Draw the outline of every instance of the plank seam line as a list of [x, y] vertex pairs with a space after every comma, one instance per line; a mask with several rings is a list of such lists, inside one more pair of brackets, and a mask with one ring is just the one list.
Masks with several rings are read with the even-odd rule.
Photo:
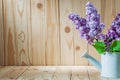
[[70, 71], [70, 80], [72, 80], [72, 71]]
[[62, 57], [61, 52], [61, 40], [62, 42], [61, 37], [61, 24], [59, 23], [61, 23], [60, 19], [61, 21], [60, 17], [61, 19], [61, 15], [60, 11], [61, 13], [60, 8], [60, 0], [58, 0], [58, 20], [59, 32], [59, 42], [60, 54], [60, 63], [59, 64], [60, 66], [62, 61], [61, 60]]
[[18, 76], [16, 79], [17, 80], [21, 75], [25, 73], [25, 71], [27, 71], [30, 67], [29, 65], [28, 68], [27, 68], [19, 75]]
[[87, 67], [87, 75], [89, 80], [90, 80], [89, 69], [88, 65]]
[[51, 79], [52, 80], [54, 80], [54, 77], [57, 70], [57, 66], [56, 68]]

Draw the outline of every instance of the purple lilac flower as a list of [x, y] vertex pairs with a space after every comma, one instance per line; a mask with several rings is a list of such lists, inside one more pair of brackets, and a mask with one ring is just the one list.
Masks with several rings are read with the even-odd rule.
[[91, 43], [89, 44], [93, 43], [93, 41], [96, 37], [97, 34], [98, 36], [99, 32], [100, 34], [105, 25], [102, 23], [100, 23], [100, 16], [97, 11], [95, 7], [94, 7], [92, 3], [88, 2], [86, 5], [86, 20], [85, 18], [81, 18], [78, 14], [73, 14], [72, 12], [69, 16], [69, 19], [72, 20], [77, 30], [78, 29], [80, 32], [81, 37], [85, 38], [88, 42], [89, 43]]
[[114, 39], [111, 41], [118, 40], [120, 37], [120, 13], [118, 14], [117, 14], [116, 18], [114, 20], [111, 25], [110, 30], [109, 28], [107, 35], [110, 37], [108, 38]]
[[[87, 26], [91, 29], [90, 30], [88, 34], [90, 36], [91, 40], [94, 40], [95, 37], [100, 33], [101, 33], [102, 29], [106, 26], [102, 23], [100, 23], [100, 16], [97, 11], [95, 7], [94, 7], [92, 3], [88, 2], [86, 5], [86, 13], [87, 19], [86, 17], [87, 22]], [[94, 41], [92, 41], [92, 42], [93, 42]]]
[[104, 43], [106, 44], [107, 48], [108, 51], [110, 49], [109, 45], [110, 46], [111, 43], [112, 45], [112, 42], [116, 40], [120, 40], [120, 13], [118, 14], [117, 15], [112, 23], [110, 28], [105, 36], [107, 37], [104, 39]]
[[89, 44], [93, 44], [95, 40], [98, 41], [103, 41], [106, 45], [106, 51], [109, 51], [110, 49], [110, 45], [111, 45], [113, 41], [118, 40], [120, 40], [120, 14], [119, 12], [113, 21], [110, 28], [107, 33], [108, 34], [103, 34], [101, 33], [105, 26], [103, 22], [102, 24], [100, 21], [100, 16], [97, 11], [95, 7], [94, 7], [92, 3], [88, 2], [86, 5], [86, 18], [82, 18], [77, 14], [73, 14], [72, 12], [69, 16], [69, 19], [72, 20], [77, 30], [78, 29], [80, 33], [80, 36], [87, 40], [87, 41]]
[[84, 18], [79, 18], [81, 17], [77, 14], [72, 13], [68, 16], [70, 20], [72, 20], [75, 25], [76, 29], [79, 29], [81, 27], [82, 29], [83, 25], [85, 28], [86, 24], [86, 19]]
[[107, 37], [103, 34], [98, 34], [96, 37], [96, 39], [101, 40], [105, 40], [106, 38]]
[[90, 37], [88, 35], [89, 29], [86, 25], [86, 23], [87, 23], [85, 18], [81, 18], [78, 14], [73, 14], [72, 12], [69, 16], [69, 19], [71, 19], [75, 25], [76, 29], [78, 29], [80, 32], [81, 37], [85, 37], [83, 38], [88, 39]]

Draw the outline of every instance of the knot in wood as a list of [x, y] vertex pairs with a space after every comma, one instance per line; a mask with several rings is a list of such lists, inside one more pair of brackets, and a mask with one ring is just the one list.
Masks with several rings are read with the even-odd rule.
[[68, 26], [65, 27], [65, 32], [68, 33], [70, 32], [70, 27]]
[[76, 46], [76, 50], [80, 50], [80, 46]]
[[44, 6], [40, 3], [37, 3], [37, 8], [40, 9]]

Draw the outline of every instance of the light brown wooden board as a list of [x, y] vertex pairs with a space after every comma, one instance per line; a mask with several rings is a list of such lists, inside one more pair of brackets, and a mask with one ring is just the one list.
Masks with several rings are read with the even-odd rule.
[[33, 65], [45, 65], [46, 60], [45, 57], [45, 52], [46, 46], [45, 48], [46, 38], [46, 34], [45, 19], [45, 0], [31, 0], [31, 34], [32, 38], [31, 36], [32, 40], [32, 44], [31, 42], [32, 46], [32, 61]]
[[16, 79], [29, 67], [19, 66], [13, 66], [11, 67], [4, 67], [4, 68], [0, 70], [1, 75], [0, 79], [3, 80], [7, 80], [12, 79], [10, 80]]
[[95, 67], [91, 66], [29, 66], [31, 67], [25, 66], [0, 66], [0, 80], [120, 80], [118, 79], [110, 79], [108, 78], [100, 77], [100, 73]]
[[4, 65], [4, 35], [3, 22], [3, 3], [2, 5], [3, 1], [4, 0], [0, 0], [0, 66], [3, 65]]
[[4, 74], [5, 75], [8, 71], [9, 71], [14, 68], [12, 67], [14, 66], [8, 66], [10, 67], [6, 66], [0, 66], [0, 80]]
[[87, 69], [87, 67], [85, 66], [73, 66], [72, 69], [72, 75], [71, 80], [89, 80]]
[[54, 74], [53, 80], [71, 80], [72, 73], [71, 69], [73, 69], [69, 66], [58, 66]]
[[35, 80], [52, 80], [52, 78], [56, 69], [56, 67], [48, 66], [41, 66], [35, 67], [37, 66], [31, 66], [28, 70], [23, 73], [18, 79], [18, 80], [22, 79]]
[[46, 42], [46, 47], [45, 45], [46, 49], [45, 47], [46, 54], [45, 52], [46, 65], [60, 65], [60, 32], [59, 28], [60, 30], [59, 21], [59, 7], [58, 3], [59, 5], [58, 1], [60, 0], [45, 0], [45, 26], [47, 31], [46, 34], [46, 40], [45, 38]]
[[61, 65], [73, 65], [74, 63], [74, 57], [73, 42], [73, 30], [71, 24], [72, 26], [72, 22], [68, 20], [68, 15], [71, 11], [72, 13], [72, 1], [74, 0], [68, 0], [70, 1], [66, 0], [59, 0], [60, 14], [59, 12], [60, 16], [60, 34], [61, 48]]
[[17, 53], [16, 55], [17, 49], [17, 45], [15, 44], [17, 44], [16, 40], [17, 42], [16, 37], [17, 34], [16, 31], [15, 21], [14, 10], [13, 6], [14, 7], [13, 1], [9, 0], [3, 0], [4, 6], [4, 38], [5, 46], [4, 44], [5, 48], [4, 46], [5, 52], [5, 65], [16, 65], [17, 64], [16, 60], [17, 62]]
[[17, 43], [16, 49], [17, 47], [16, 52], [17, 57], [16, 61], [17, 65], [22, 65], [26, 66], [24, 65], [29, 65], [31, 64], [30, 59], [31, 59], [30, 55], [32, 55], [28, 53], [28, 48], [29, 50], [28, 43], [28, 28], [30, 28], [28, 25], [29, 20], [28, 19], [28, 15], [30, 14], [29, 10], [30, 4], [30, 0], [14, 0], [12, 5], [13, 5], [12, 9], [13, 7], [13, 11], [12, 15], [13, 13], [13, 18], [15, 19], [14, 21], [14, 25], [16, 29], [15, 32], [16, 30], [15, 36], [16, 34], [16, 43], [17, 41], [16, 45]]

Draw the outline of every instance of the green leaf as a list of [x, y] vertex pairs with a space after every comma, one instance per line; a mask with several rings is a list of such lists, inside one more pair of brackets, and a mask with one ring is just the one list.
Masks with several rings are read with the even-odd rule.
[[98, 42], [100, 41], [96, 42], [95, 42], [94, 46], [93, 44], [94, 48], [99, 52], [97, 53], [104, 54], [106, 46], [104, 42]]
[[117, 40], [113, 41], [113, 42], [110, 46], [110, 51], [115, 52], [116, 52], [120, 51], [120, 41], [118, 40]]

